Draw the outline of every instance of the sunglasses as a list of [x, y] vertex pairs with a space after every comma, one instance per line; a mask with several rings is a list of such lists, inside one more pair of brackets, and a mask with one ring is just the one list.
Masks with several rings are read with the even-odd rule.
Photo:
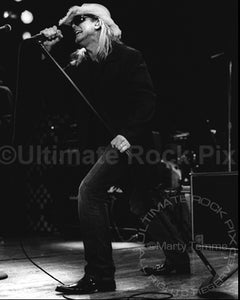
[[83, 23], [88, 18], [94, 19], [98, 19], [95, 15], [87, 14], [83, 15], [78, 15], [74, 17], [71, 23], [71, 26], [74, 25], [78, 26], [79, 25]]

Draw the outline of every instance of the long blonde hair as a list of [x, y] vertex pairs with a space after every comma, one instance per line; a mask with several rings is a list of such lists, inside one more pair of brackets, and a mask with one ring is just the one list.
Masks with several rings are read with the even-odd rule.
[[[99, 45], [96, 60], [98, 62], [105, 60], [112, 51], [112, 46], [114, 41], [115, 42], [121, 44], [121, 36], [115, 36], [114, 33], [110, 27], [103, 20], [99, 18], [99, 19], [101, 26], [101, 30], [99, 38]], [[81, 48], [71, 54], [71, 60], [70, 64], [74, 66], [78, 66], [86, 57], [86, 50], [85, 48]]]

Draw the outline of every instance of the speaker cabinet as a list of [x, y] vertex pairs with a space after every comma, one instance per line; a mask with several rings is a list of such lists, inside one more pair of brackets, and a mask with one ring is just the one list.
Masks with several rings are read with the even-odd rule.
[[191, 208], [192, 230], [192, 239], [197, 242], [197, 243], [206, 247], [221, 249], [227, 249], [231, 248], [238, 249], [238, 172], [228, 173], [230, 172], [224, 172], [220, 173], [195, 173], [191, 174]]

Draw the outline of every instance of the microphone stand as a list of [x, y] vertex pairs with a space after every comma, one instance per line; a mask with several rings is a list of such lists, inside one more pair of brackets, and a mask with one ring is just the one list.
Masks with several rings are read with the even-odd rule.
[[[228, 64], [227, 66], [228, 70], [228, 99], [227, 117], [227, 127], [228, 151], [228, 165], [227, 170], [230, 174], [232, 171], [232, 88], [233, 68], [233, 61], [231, 57], [231, 55], [229, 59], [227, 56]], [[222, 52], [211, 56], [211, 59], [215, 59], [220, 57], [226, 55], [225, 52]]]
[[40, 40], [36, 42], [39, 44], [43, 51], [46, 56], [54, 63], [57, 68], [64, 76], [69, 82], [72, 86], [83, 99], [90, 108], [98, 118], [104, 125], [106, 128], [111, 134], [113, 137], [114, 133], [113, 131], [110, 127], [105, 121], [102, 117], [91, 104], [85, 96], [73, 81], [64, 70], [58, 63], [45, 47]]
[[[4, 84], [1, 80], [0, 83], [0, 90], [1, 90], [6, 93], [7, 97], [7, 99], [6, 97], [8, 104], [7, 102], [7, 106], [11, 107], [12, 109], [12, 93], [10, 89], [6, 86]], [[0, 280], [2, 280], [8, 278], [8, 275], [4, 272], [0, 270]], [[0, 116], [0, 122], [2, 117], [4, 121], [5, 117], [6, 119], [10, 119], [11, 117], [11, 115], [10, 114], [6, 114], [2, 116]], [[1, 245], [1, 241], [2, 239], [0, 235], [0, 237], [0, 243]], [[4, 139], [5, 141], [5, 138]]]
[[230, 59], [228, 66], [229, 78], [228, 97], [228, 172], [232, 172], [232, 134], [232, 122], [231, 117], [232, 117], [231, 113], [232, 107], [232, 77], [233, 67], [233, 63]]

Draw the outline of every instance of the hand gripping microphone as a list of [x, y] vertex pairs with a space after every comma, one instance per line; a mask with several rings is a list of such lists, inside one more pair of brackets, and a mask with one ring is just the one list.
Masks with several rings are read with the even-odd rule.
[[27, 40], [39, 42], [51, 41], [52, 39], [48, 37], [46, 37], [43, 33], [39, 33], [35, 35], [34, 35], [27, 39]]

